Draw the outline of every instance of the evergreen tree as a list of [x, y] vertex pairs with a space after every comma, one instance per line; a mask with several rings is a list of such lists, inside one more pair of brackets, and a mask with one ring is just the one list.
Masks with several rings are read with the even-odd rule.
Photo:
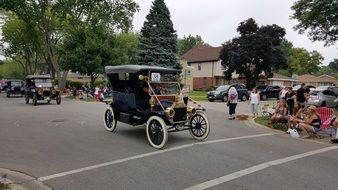
[[181, 68], [177, 58], [177, 36], [176, 32], [173, 27], [173, 24], [170, 18], [170, 13], [164, 1], [165, 0], [154, 0], [153, 4], [149, 13], [146, 17], [146, 20], [141, 30], [140, 44], [139, 45], [137, 55], [138, 64], [143, 65], [161, 66], [165, 67], [176, 68]]

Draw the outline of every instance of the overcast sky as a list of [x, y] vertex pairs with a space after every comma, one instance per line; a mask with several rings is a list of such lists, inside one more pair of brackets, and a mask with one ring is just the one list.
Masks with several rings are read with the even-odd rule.
[[[322, 42], [311, 42], [306, 34], [301, 35], [292, 29], [298, 21], [289, 19], [292, 14], [291, 7], [296, 0], [165, 0], [166, 4], [169, 9], [174, 26], [179, 38], [190, 35], [199, 35], [202, 37], [203, 41], [213, 46], [220, 46], [226, 41], [230, 40], [234, 37], [240, 35], [235, 31], [239, 23], [251, 17], [260, 25], [265, 25], [276, 24], [286, 29], [286, 38], [294, 44], [294, 47], [301, 47], [305, 48], [309, 51], [316, 50], [322, 54], [325, 59], [323, 62], [326, 65], [335, 58], [338, 58], [337, 42], [335, 46], [325, 47]], [[140, 31], [146, 16], [149, 12], [150, 8], [152, 4], [152, 0], [134, 0], [140, 5], [140, 11], [135, 14], [133, 22], [135, 31]]]

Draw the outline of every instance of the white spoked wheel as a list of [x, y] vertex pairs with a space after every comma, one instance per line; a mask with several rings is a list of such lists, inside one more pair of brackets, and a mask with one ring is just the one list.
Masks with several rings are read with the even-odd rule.
[[159, 149], [163, 148], [166, 144], [168, 139], [168, 131], [166, 127], [166, 125], [163, 119], [158, 116], [152, 116], [152, 118], [151, 116], [147, 122], [146, 127], [146, 129], [147, 137], [150, 144], [155, 148]]
[[107, 108], [104, 114], [104, 121], [105, 129], [108, 131], [113, 132], [115, 129], [117, 124], [117, 120], [116, 120], [114, 112], [112, 108]]
[[191, 117], [190, 122], [190, 127], [189, 131], [193, 138], [197, 140], [203, 140], [207, 138], [210, 132], [210, 125], [208, 120], [205, 114], [200, 112], [197, 113]]

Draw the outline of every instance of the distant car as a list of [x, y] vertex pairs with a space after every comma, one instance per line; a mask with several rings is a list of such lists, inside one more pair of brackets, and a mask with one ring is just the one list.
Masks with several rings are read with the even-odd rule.
[[[306, 85], [305, 88], [309, 88], [311, 92], [312, 91], [316, 89], [316, 87], [311, 85], [310, 85]], [[292, 90], [295, 92], [301, 87], [301, 85], [298, 85], [294, 86]]]
[[333, 91], [329, 90], [317, 91], [319, 90], [315, 90], [310, 92], [310, 96], [308, 101], [308, 105], [314, 105], [320, 107], [318, 106], [325, 107], [336, 107], [338, 106], [338, 102], [334, 101], [337, 99], [337, 96]]
[[260, 99], [263, 100], [267, 100], [269, 98], [274, 98], [279, 99], [279, 94], [281, 90], [281, 87], [277, 86], [261, 85], [256, 88], [260, 96]]
[[327, 89], [333, 91], [338, 97], [338, 87], [336, 86], [331, 86]]
[[230, 85], [225, 85], [219, 86], [216, 90], [212, 91], [210, 91], [207, 93], [207, 97], [210, 102], [212, 102], [216, 100], [220, 100], [224, 102], [228, 101], [228, 91], [233, 85], [236, 89], [238, 94], [238, 98], [242, 100], [242, 101], [246, 101], [248, 98], [248, 91], [243, 84], [232, 84]]
[[7, 96], [9, 99], [11, 95], [19, 95], [24, 96], [25, 94], [24, 88], [23, 85], [23, 81], [21, 80], [9, 80], [5, 83], [7, 84], [6, 91]]
[[315, 88], [316, 91], [320, 91], [329, 90], [329, 87], [331, 86], [317, 86], [319, 87]]

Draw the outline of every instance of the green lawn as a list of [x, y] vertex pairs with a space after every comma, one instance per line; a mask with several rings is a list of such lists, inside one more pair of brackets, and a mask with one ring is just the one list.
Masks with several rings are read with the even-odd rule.
[[193, 91], [189, 92], [189, 97], [194, 100], [197, 101], [208, 101], [207, 96], [207, 91]]
[[9, 185], [7, 184], [0, 183], [0, 190], [4, 190], [9, 189]]
[[273, 128], [278, 130], [285, 131], [287, 130], [287, 124], [285, 123], [277, 123], [273, 125], [270, 124], [270, 117], [262, 116], [258, 116], [260, 117], [254, 118], [255, 122], [268, 127]]

